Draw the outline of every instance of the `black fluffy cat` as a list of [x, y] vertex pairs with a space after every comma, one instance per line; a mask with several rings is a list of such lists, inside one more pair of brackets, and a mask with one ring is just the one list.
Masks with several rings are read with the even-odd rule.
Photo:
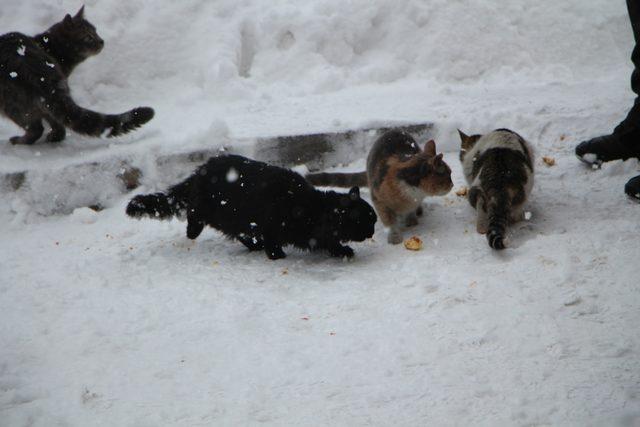
[[67, 79], [74, 68], [84, 60], [100, 52], [105, 42], [97, 35], [95, 27], [84, 18], [84, 7], [73, 17], [67, 14], [61, 22], [57, 23], [44, 32], [33, 37], [15, 32], [0, 36], [0, 112], [26, 130], [24, 135], [12, 137], [9, 141], [14, 144], [34, 144], [44, 133], [43, 119], [49, 123], [51, 131], [46, 138], [49, 142], [62, 141], [66, 135], [66, 126], [83, 135], [114, 137], [128, 132], [139, 127], [153, 118], [154, 110], [148, 107], [139, 107], [122, 114], [112, 115], [98, 113], [79, 107], [71, 97]]
[[286, 257], [281, 247], [290, 244], [302, 249], [323, 250], [336, 257], [353, 257], [352, 248], [341, 244], [348, 241], [362, 241], [372, 236], [377, 218], [373, 208], [365, 201], [360, 198], [358, 187], [352, 188], [348, 194], [317, 190], [300, 175], [292, 171], [235, 155], [213, 157], [183, 182], [172, 187], [165, 193], [135, 196], [127, 206], [126, 213], [132, 217], [148, 217], [162, 219], [185, 215], [188, 222], [187, 237], [193, 239], [198, 237], [205, 225], [218, 229], [228, 236], [237, 239], [250, 250], [264, 250], [269, 258], [273, 260]]

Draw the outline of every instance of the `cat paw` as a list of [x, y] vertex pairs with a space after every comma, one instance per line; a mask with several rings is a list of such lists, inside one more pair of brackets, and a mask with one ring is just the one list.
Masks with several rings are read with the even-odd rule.
[[11, 137], [9, 140], [12, 145], [29, 145], [34, 143], [29, 141], [23, 137], [13, 136], [15, 137]]
[[332, 257], [341, 258], [351, 258], [354, 256], [354, 252], [352, 248], [348, 246], [341, 246], [341, 245], [329, 249], [329, 252]]
[[387, 240], [389, 244], [393, 244], [394, 245], [399, 244], [403, 242], [403, 238], [402, 234], [395, 232], [390, 232]]
[[274, 249], [265, 249], [265, 251], [267, 255], [270, 260], [276, 260], [285, 258], [286, 256], [282, 249], [278, 248]]
[[261, 240], [256, 237], [246, 237], [242, 238], [239, 238], [239, 241], [250, 251], [254, 251], [263, 250], [264, 248], [264, 244]]
[[46, 138], [46, 142], [55, 143], [63, 141], [65, 139], [66, 133], [64, 132], [52, 131], [47, 134]]

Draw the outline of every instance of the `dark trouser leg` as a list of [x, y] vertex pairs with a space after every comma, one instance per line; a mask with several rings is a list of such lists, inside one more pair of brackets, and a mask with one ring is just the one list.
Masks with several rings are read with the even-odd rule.
[[630, 20], [636, 44], [632, 53], [632, 61], [634, 65], [634, 70], [631, 77], [631, 88], [637, 96], [633, 106], [625, 118], [614, 130], [612, 134], [597, 137], [580, 143], [575, 150], [577, 156], [586, 163], [597, 165], [607, 161], [640, 157], [640, 30], [640, 0], [627, 0], [627, 6]]
[[634, 70], [631, 77], [631, 87], [633, 91], [637, 96], [633, 106], [624, 120], [615, 129], [614, 133], [623, 133], [630, 130], [640, 128], [640, 39], [640, 2], [637, 0], [627, 0], [627, 6], [630, 20], [636, 44], [632, 52], [631, 59], [634, 65]]

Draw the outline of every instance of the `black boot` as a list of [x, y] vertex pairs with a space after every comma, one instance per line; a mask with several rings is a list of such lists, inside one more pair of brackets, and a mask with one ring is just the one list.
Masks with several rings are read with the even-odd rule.
[[620, 131], [617, 129], [612, 134], [601, 136], [582, 142], [575, 148], [575, 152], [579, 159], [590, 164], [599, 166], [604, 162], [615, 160], [625, 160], [631, 158], [640, 158], [640, 131], [633, 129], [627, 129]]
[[639, 175], [629, 180], [625, 186], [625, 193], [631, 198], [636, 201], [640, 202], [640, 175]]

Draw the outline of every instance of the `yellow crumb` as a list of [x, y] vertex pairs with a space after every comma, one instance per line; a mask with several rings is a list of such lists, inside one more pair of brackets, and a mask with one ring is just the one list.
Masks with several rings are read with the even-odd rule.
[[422, 249], [423, 245], [422, 241], [419, 237], [414, 236], [404, 241], [404, 245], [406, 249], [414, 251], [418, 251]]
[[543, 156], [542, 159], [545, 164], [549, 166], [554, 166], [556, 163], [555, 159], [552, 157], [547, 156]]
[[468, 193], [468, 189], [467, 187], [463, 187], [459, 189], [454, 193], [458, 196], [461, 197], [462, 197], [466, 196]]

